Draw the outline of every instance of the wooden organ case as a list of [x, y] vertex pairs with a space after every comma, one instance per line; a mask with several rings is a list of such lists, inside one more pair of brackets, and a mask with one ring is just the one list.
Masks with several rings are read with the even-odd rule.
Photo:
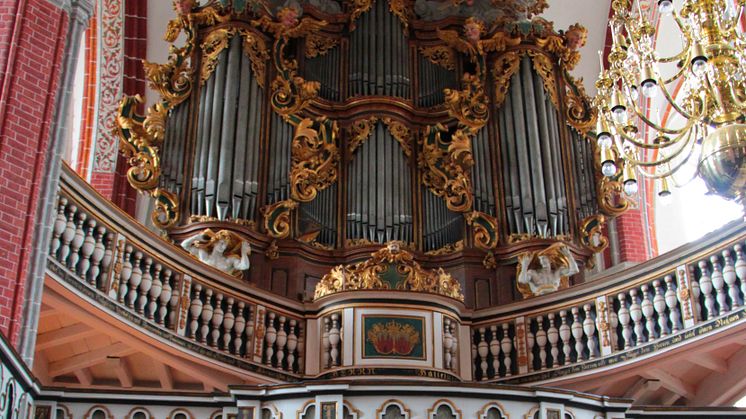
[[[530, 0], [454, 2], [435, 0], [359, 0], [340, 2], [325, 0], [283, 4], [214, 0], [200, 6], [186, 0], [176, 3], [177, 16], [169, 25], [167, 40], [186, 39], [182, 46], [173, 46], [167, 64], [145, 63], [148, 79], [163, 98], [142, 116], [136, 113], [139, 98], [123, 98], [119, 118], [122, 151], [130, 157], [129, 183], [154, 197], [153, 222], [177, 242], [204, 229], [229, 230], [252, 244], [251, 266], [242, 279], [292, 298], [311, 299], [315, 284], [336, 265], [362, 260], [387, 243], [396, 242], [426, 267], [442, 267], [463, 285], [466, 306], [481, 308], [521, 299], [515, 285], [518, 256], [564, 243], [581, 267], [606, 246], [602, 226], [627, 207], [618, 182], [601, 177], [587, 133], [596, 122], [593, 109], [581, 86], [568, 73], [580, 59], [577, 49], [584, 43], [585, 30], [577, 25], [562, 33], [538, 15], [546, 4]], [[582, 281], [582, 270], [573, 281]]]

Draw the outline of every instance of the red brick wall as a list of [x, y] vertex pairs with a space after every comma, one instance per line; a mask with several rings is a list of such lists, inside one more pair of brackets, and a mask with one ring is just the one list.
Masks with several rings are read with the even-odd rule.
[[46, 0], [1, 0], [0, 6], [0, 78], [3, 83], [0, 92], [0, 332], [15, 345], [21, 323], [22, 304], [32, 237], [37, 222], [35, 213], [44, 163], [44, 154], [48, 144], [62, 57], [64, 51], [67, 26], [67, 15]]

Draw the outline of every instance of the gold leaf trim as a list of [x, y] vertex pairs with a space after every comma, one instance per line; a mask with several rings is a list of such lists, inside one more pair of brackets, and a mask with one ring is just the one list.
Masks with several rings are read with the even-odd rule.
[[321, 117], [315, 120], [308, 118], [302, 119], [297, 126], [291, 147], [291, 169], [290, 173], [291, 195], [293, 199], [302, 202], [310, 202], [317, 196], [318, 192], [328, 187], [337, 180], [338, 173], [339, 151], [337, 145], [337, 138], [338, 128], [336, 122]]
[[306, 36], [305, 51], [304, 53], [306, 58], [313, 58], [327, 54], [332, 49], [336, 47], [339, 43], [339, 39], [337, 38], [315, 34], [310, 34]]
[[454, 243], [450, 243], [438, 249], [432, 250], [425, 253], [426, 255], [431, 256], [435, 256], [448, 255], [463, 251], [464, 247], [464, 240], [460, 240]]
[[492, 70], [494, 83], [495, 97], [494, 107], [499, 108], [501, 107], [508, 93], [511, 79], [518, 70], [520, 65], [520, 56], [518, 52], [511, 51], [501, 55], [494, 60]]
[[350, 31], [354, 31], [356, 28], [356, 22], [359, 17], [370, 10], [373, 4], [373, 0], [351, 0], [350, 25]]
[[472, 227], [474, 242], [477, 247], [483, 250], [489, 251], [495, 248], [498, 243], [498, 231], [496, 218], [482, 212], [477, 211], [473, 211], [464, 215], [468, 225]]
[[264, 219], [264, 227], [270, 236], [276, 239], [283, 239], [289, 237], [291, 230], [291, 222], [290, 215], [291, 211], [297, 208], [298, 204], [297, 202], [290, 200], [285, 200], [260, 208]]
[[[428, 132], [422, 140], [421, 151], [418, 156], [418, 166], [422, 173], [422, 180], [425, 186], [437, 196], [444, 198], [448, 209], [457, 212], [466, 212], [472, 209], [473, 199], [470, 172], [474, 163], [471, 145], [471, 140], [461, 129], [451, 134], [441, 124], [429, 128]], [[448, 140], [443, 140], [443, 134], [449, 136]]]
[[609, 243], [607, 238], [603, 236], [602, 230], [606, 221], [603, 215], [598, 214], [585, 218], [580, 225], [580, 242], [588, 249], [595, 253], [599, 253], [606, 249]]
[[350, 155], [353, 155], [358, 148], [369, 138], [373, 131], [375, 125], [378, 121], [378, 117], [371, 117], [366, 119], [360, 119], [353, 122], [349, 129], [350, 135], [351, 133], [348, 147]]
[[455, 71], [456, 69], [456, 55], [454, 50], [446, 46], [439, 45], [441, 46], [424, 47], [420, 47], [419, 50], [423, 57], [432, 63], [440, 66], [448, 70]]
[[554, 105], [556, 109], [560, 109], [559, 96], [558, 97], [557, 81], [555, 78], [554, 65], [550, 57], [540, 52], [532, 50], [528, 50], [528, 55], [531, 59], [534, 70], [542, 79], [545, 92], [550, 96], [550, 100]]
[[218, 59], [221, 52], [227, 48], [232, 37], [236, 35], [236, 28], [221, 28], [212, 31], [206, 35], [200, 47], [202, 54], [200, 76], [200, 84], [203, 85], [210, 77], [216, 68], [218, 63]]
[[399, 143], [407, 157], [411, 157], [412, 153], [412, 148], [411, 144], [412, 140], [412, 131], [407, 126], [400, 122], [391, 118], [386, 117], [381, 120], [386, 126], [389, 132], [395, 140]]
[[268, 48], [265, 41], [258, 35], [246, 29], [241, 29], [239, 32], [243, 38], [243, 51], [250, 58], [252, 72], [257, 83], [261, 88], [265, 88], [266, 68], [266, 63], [270, 58]]

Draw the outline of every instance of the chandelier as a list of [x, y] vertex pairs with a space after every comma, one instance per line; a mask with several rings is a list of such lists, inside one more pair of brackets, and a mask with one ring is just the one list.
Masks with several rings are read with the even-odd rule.
[[[675, 42], [680, 35], [682, 47], [679, 53], [664, 57], [656, 51], [656, 28], [645, 16], [639, 5], [632, 7], [633, 0], [612, 0], [614, 15], [610, 21], [613, 43], [608, 58], [608, 68], [602, 70], [596, 85], [598, 92], [596, 103], [599, 113], [596, 129], [596, 138], [603, 175], [621, 182], [627, 196], [638, 192], [638, 177], [658, 180], [658, 196], [670, 195], [669, 186], [677, 172], [686, 172], [681, 168], [697, 164], [691, 177], [700, 176], [711, 192], [728, 199], [746, 200], [746, 126], [743, 119], [746, 106], [746, 41], [740, 22], [746, 0], [683, 0], [679, 5], [670, 0], [657, 0], [658, 12], [666, 19], [672, 19], [680, 33], [665, 37], [665, 42]], [[657, 118], [649, 112], [651, 103], [662, 103], [661, 108], [667, 109], [667, 118]]]

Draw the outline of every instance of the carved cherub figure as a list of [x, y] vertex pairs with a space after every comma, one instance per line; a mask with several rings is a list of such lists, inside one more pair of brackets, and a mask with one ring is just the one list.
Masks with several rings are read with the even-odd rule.
[[195, 0], [173, 0], [173, 6], [178, 15], [185, 15], [191, 12], [195, 4]]
[[519, 262], [517, 278], [517, 285], [520, 292], [526, 297], [542, 295], [557, 291], [567, 278], [579, 272], [579, 268], [567, 246], [561, 243], [557, 243], [542, 251], [523, 254], [518, 258]]
[[250, 244], [233, 233], [226, 230], [222, 230], [216, 233], [210, 229], [206, 229], [201, 232], [193, 236], [188, 238], [181, 243], [182, 247], [203, 262], [231, 275], [239, 275], [241, 271], [248, 270], [250, 266], [249, 257], [251, 251]]
[[511, 38], [507, 33], [500, 31], [495, 32], [491, 37], [482, 39], [486, 32], [484, 22], [471, 16], [465, 22], [463, 28], [463, 37], [455, 30], [437, 30], [438, 37], [451, 47], [462, 53], [467, 54], [471, 62], [477, 64], [477, 71], [481, 74], [485, 55], [490, 52], [505, 50], [508, 46], [520, 44], [520, 38]]

